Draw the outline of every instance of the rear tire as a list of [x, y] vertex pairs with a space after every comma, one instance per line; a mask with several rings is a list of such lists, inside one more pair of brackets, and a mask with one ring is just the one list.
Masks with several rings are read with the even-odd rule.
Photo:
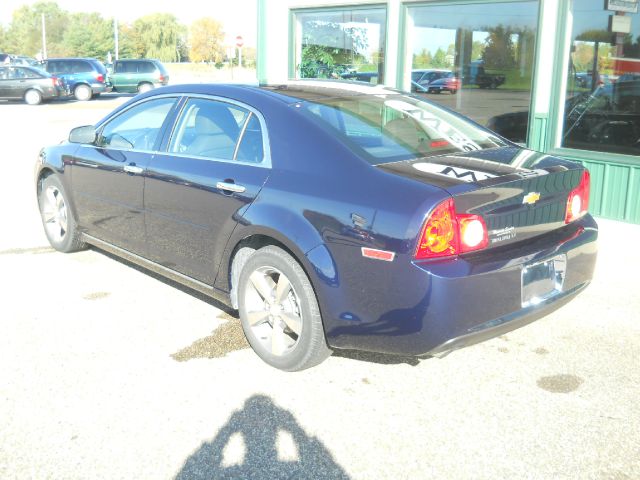
[[82, 101], [86, 101], [91, 100], [93, 94], [91, 89], [88, 85], [82, 84], [75, 87], [74, 91], [74, 95], [77, 100]]
[[38, 198], [38, 202], [44, 229], [48, 240], [52, 247], [61, 252], [68, 253], [84, 249], [86, 245], [81, 239], [81, 235], [77, 227], [76, 220], [68, 202], [68, 197], [58, 175], [52, 174], [44, 179], [42, 183], [42, 187]]
[[155, 87], [151, 84], [146, 82], [140, 84], [137, 89], [138, 93], [145, 93], [153, 89]]
[[43, 102], [42, 101], [42, 95], [39, 91], [34, 89], [30, 89], [25, 93], [24, 98], [25, 102], [29, 105], [38, 105]]
[[315, 293], [309, 280], [303, 269], [291, 255], [276, 246], [266, 246], [256, 251], [246, 262], [240, 274], [238, 285], [238, 297], [240, 317], [245, 336], [255, 352], [263, 361], [276, 368], [287, 371], [298, 371], [312, 367], [324, 361], [332, 353], [325, 341], [324, 330]]
[[450, 93], [453, 95], [455, 95], [457, 93], [457, 89], [453, 89], [449, 91], [451, 92]]

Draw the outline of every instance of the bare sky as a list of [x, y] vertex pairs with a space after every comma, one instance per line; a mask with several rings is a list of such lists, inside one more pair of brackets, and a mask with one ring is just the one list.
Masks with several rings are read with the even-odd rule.
[[[244, 38], [246, 45], [255, 47], [257, 33], [256, 0], [215, 0], [211, 1], [195, 0], [156, 0], [151, 4], [146, 2], [126, 0], [111, 0], [103, 2], [89, 2], [78, 0], [57, 0], [56, 3], [63, 9], [72, 12], [91, 12], [98, 11], [105, 18], [117, 17], [120, 22], [128, 22], [145, 15], [158, 12], [170, 13], [176, 16], [180, 22], [188, 25], [198, 18], [205, 17], [212, 17], [222, 22], [229, 41], [240, 35]], [[36, 0], [0, 0], [0, 23], [6, 26], [10, 23], [13, 11], [24, 5], [36, 4]]]

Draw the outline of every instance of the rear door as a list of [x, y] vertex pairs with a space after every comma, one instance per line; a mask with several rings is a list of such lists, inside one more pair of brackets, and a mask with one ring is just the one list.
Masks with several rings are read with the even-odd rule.
[[139, 102], [108, 121], [99, 129], [96, 145], [80, 145], [71, 163], [72, 185], [80, 226], [86, 233], [141, 256], [146, 255], [143, 203], [144, 173], [161, 139], [167, 120], [177, 103], [177, 97], [162, 97]]
[[15, 81], [13, 78], [12, 72], [13, 68], [9, 67], [0, 66], [0, 98], [13, 98], [13, 88]]
[[135, 87], [136, 62], [126, 61], [116, 61], [114, 67], [114, 72], [112, 76], [112, 82], [118, 91], [133, 91]]
[[197, 97], [186, 101], [170, 138], [166, 139], [166, 152], [155, 155], [148, 168], [145, 189], [146, 226], [151, 260], [210, 285], [214, 282], [219, 259], [227, 241], [240, 216], [257, 195], [270, 173], [270, 159], [265, 124], [260, 114], [250, 107], [218, 99]]

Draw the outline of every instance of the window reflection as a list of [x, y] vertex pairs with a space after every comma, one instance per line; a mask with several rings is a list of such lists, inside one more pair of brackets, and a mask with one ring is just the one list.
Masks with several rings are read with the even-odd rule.
[[296, 16], [297, 34], [296, 75], [300, 78], [323, 78], [346, 79], [377, 84], [382, 83], [384, 66], [383, 58], [386, 18], [386, 9], [354, 9], [349, 10], [310, 12], [298, 12]]
[[411, 56], [411, 91], [454, 109], [495, 130], [504, 136], [516, 142], [525, 142], [527, 133], [538, 14], [538, 1], [516, 2], [445, 6], [418, 6], [409, 8], [409, 22], [408, 43]]
[[602, 0], [583, 0], [573, 3], [572, 13], [574, 17], [570, 61], [568, 71], [562, 146], [573, 148], [637, 155], [640, 150], [640, 15], [633, 12], [617, 12], [605, 10]]

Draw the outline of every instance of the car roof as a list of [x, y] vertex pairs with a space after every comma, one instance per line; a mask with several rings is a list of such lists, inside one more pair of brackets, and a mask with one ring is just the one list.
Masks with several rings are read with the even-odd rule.
[[317, 101], [330, 98], [344, 98], [358, 96], [381, 94], [392, 94], [401, 92], [382, 85], [375, 85], [345, 80], [292, 80], [283, 83], [260, 85], [238, 84], [191, 84], [173, 85], [154, 90], [149, 94], [195, 94], [227, 96], [240, 99], [248, 96], [255, 95], [276, 99], [286, 103], [297, 103], [301, 101]]

